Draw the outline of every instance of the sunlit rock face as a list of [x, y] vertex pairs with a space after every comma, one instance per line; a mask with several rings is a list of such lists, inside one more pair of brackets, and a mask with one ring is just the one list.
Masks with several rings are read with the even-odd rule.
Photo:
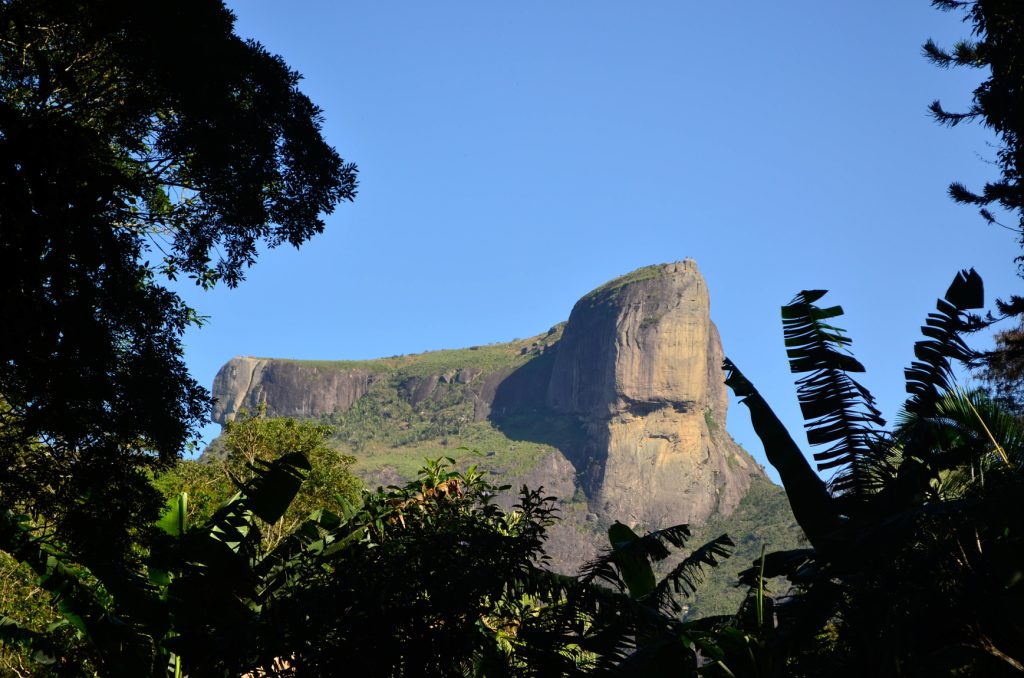
[[[689, 260], [643, 268], [605, 284], [577, 301], [566, 324], [537, 337], [486, 347], [359, 362], [301, 361], [235, 357], [220, 370], [214, 382], [215, 420], [224, 424], [242, 409], [254, 410], [263, 402], [271, 415], [323, 419], [346, 411], [361, 398], [385, 387], [415, 410], [462, 417], [483, 426], [487, 421], [507, 436], [509, 455], [531, 443], [549, 445], [550, 453], [528, 469], [500, 449], [481, 463], [514, 487], [542, 485], [558, 497], [587, 500], [581, 514], [565, 513], [564, 536], [550, 546], [564, 546], [566, 560], [592, 550], [573, 547], [573, 540], [598, 534], [594, 529], [577, 530], [569, 524], [578, 519], [601, 525], [617, 520], [649, 530], [681, 523], [703, 524], [712, 515], [729, 515], [763, 470], [725, 432], [727, 397], [723, 381], [721, 340], [710, 318], [709, 293], [695, 262]], [[397, 481], [383, 468], [383, 475], [367, 477], [375, 483]], [[458, 437], [446, 434], [448, 450], [460, 444]]]
[[761, 470], [724, 432], [727, 398], [721, 373], [722, 351], [719, 335], [710, 319], [708, 290], [695, 262], [690, 260], [643, 268], [612, 281], [582, 298], [574, 307], [557, 351], [546, 396], [550, 409], [581, 418], [591, 441], [582, 458], [574, 459], [593, 509], [606, 520], [616, 519], [653, 528], [684, 522], [702, 523], [714, 512], [730, 513], [750, 486], [750, 476]]

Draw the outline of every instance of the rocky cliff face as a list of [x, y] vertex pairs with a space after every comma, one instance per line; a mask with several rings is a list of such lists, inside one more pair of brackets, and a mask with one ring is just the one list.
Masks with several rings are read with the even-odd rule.
[[[264, 401], [272, 414], [305, 418], [337, 417], [362, 398], [370, 398], [387, 386], [388, 417], [407, 417], [396, 425], [411, 428], [409, 417], [431, 417], [428, 422], [447, 437], [461, 430], [467, 420], [489, 422], [511, 440], [544, 442], [557, 450], [535, 466], [507, 480], [557, 489], [562, 497], [585, 493], [589, 520], [602, 524], [617, 519], [649, 530], [683, 522], [704, 523], [711, 515], [727, 515], [737, 506], [754, 478], [763, 477], [763, 470], [725, 433], [727, 398], [721, 370], [722, 350], [718, 333], [710, 320], [708, 291], [694, 261], [685, 261], [642, 268], [596, 289], [576, 303], [567, 324], [540, 336], [511, 344], [357, 363], [234, 358], [223, 367], [214, 381], [215, 421], [228, 421], [242, 408], [254, 409]], [[401, 400], [412, 414], [396, 414], [395, 399]]]
[[216, 401], [213, 411], [213, 421], [223, 423], [234, 418], [240, 410], [254, 411], [265, 401], [274, 413], [297, 418], [314, 418], [348, 409], [369, 390], [376, 377], [374, 372], [364, 369], [337, 370], [304, 364], [300, 362], [236, 356], [222, 367], [214, 379], [213, 392]]
[[644, 268], [609, 283], [585, 296], [575, 305], [558, 348], [547, 392], [547, 405], [555, 411], [579, 417], [592, 440], [587, 458], [575, 461], [586, 469], [583, 478], [592, 506], [601, 517], [658, 528], [681, 522], [704, 523], [712, 513], [730, 514], [749, 487], [751, 474], [760, 470], [724, 433], [727, 398], [721, 373], [722, 349], [718, 333], [710, 318], [708, 289], [693, 260]]

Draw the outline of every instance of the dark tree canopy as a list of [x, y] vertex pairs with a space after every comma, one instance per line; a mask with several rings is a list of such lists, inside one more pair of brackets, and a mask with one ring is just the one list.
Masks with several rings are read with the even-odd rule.
[[[963, 12], [963, 20], [971, 25], [971, 37], [955, 44], [951, 50], [943, 49], [930, 40], [924, 45], [924, 53], [931, 62], [942, 67], [961, 66], [988, 70], [988, 77], [974, 90], [971, 104], [965, 112], [947, 112], [937, 100], [929, 107], [936, 120], [951, 127], [963, 122], [977, 121], [994, 132], [998, 140], [995, 165], [1000, 169], [1000, 178], [989, 182], [979, 191], [969, 189], [957, 181], [949, 186], [950, 196], [958, 202], [977, 206], [983, 218], [990, 223], [999, 223], [991, 208], [998, 207], [1018, 219], [1015, 225], [999, 224], [1018, 232], [1020, 243], [1024, 247], [1024, 4], [1017, 0], [979, 0], [967, 2], [955, 0], [933, 0], [932, 4], [942, 10]], [[1017, 319], [1017, 327], [997, 334], [997, 348], [986, 357], [984, 375], [1005, 401], [1021, 407], [1024, 367], [1024, 297], [1014, 296], [997, 302], [1000, 314]], [[1024, 275], [1024, 254], [1016, 257], [1020, 275]]]
[[125, 529], [151, 519], [160, 501], [148, 484], [147, 470], [177, 457], [209, 410], [209, 394], [188, 375], [183, 359], [182, 333], [198, 317], [160, 280], [185, 274], [203, 286], [239, 284], [261, 245], [300, 244], [324, 229], [321, 216], [356, 194], [356, 170], [322, 139], [320, 110], [297, 89], [299, 75], [257, 43], [240, 39], [233, 31], [234, 17], [219, 0], [90, 1], [4, 0], [0, 2], [0, 318], [0, 509], [20, 508], [53, 525], [82, 548], [127, 538]]
[[979, 121], [995, 133], [999, 141], [996, 164], [1002, 173], [999, 179], [987, 183], [978, 193], [957, 182], [950, 185], [950, 195], [958, 202], [977, 205], [983, 217], [992, 224], [996, 220], [989, 207], [996, 205], [1016, 215], [1022, 242], [1024, 246], [1024, 100], [1024, 5], [1017, 0], [977, 0], [969, 2], [954, 0], [932, 0], [933, 5], [945, 11], [964, 11], [964, 20], [972, 25], [971, 38], [959, 42], [950, 50], [944, 50], [930, 40], [924, 46], [925, 55], [933, 63], [942, 67], [963, 66], [989, 70], [988, 77], [974, 90], [972, 103], [965, 112], [948, 112], [937, 99], [929, 106], [933, 116], [941, 123], [953, 126], [966, 121]]

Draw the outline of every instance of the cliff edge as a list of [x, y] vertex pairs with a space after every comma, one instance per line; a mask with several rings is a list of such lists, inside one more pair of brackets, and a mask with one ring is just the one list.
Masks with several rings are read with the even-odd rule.
[[591, 442], [583, 458], [576, 460], [592, 506], [601, 517], [659, 528], [682, 522], [704, 523], [713, 513], [730, 514], [761, 470], [726, 434], [727, 396], [721, 370], [723, 356], [719, 334], [711, 321], [708, 290], [694, 260], [645, 267], [608, 283], [583, 297], [574, 307], [557, 350], [546, 395], [548, 408], [580, 419]]

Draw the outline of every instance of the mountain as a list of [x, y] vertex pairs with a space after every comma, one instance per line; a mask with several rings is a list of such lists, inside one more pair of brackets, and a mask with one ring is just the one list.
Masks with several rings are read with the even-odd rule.
[[[538, 336], [506, 343], [364, 361], [305, 361], [237, 356], [222, 367], [214, 380], [215, 420], [224, 424], [243, 409], [254, 409], [264, 402], [270, 415], [322, 420], [334, 425], [336, 446], [357, 457], [356, 471], [370, 484], [388, 484], [414, 476], [424, 457], [452, 456], [462, 465], [475, 463], [514, 486], [541, 486], [560, 499], [563, 520], [553, 529], [549, 547], [556, 569], [573, 570], [605, 544], [604, 528], [615, 519], [646, 531], [680, 523], [728, 528], [729, 517], [771, 505], [773, 513], [764, 517], [775, 549], [793, 545], [801, 538], [780, 490], [769, 482], [762, 468], [726, 433], [727, 399], [721, 368], [723, 347], [711, 319], [708, 289], [694, 261], [686, 261], [644, 267], [603, 285], [577, 301], [567, 321]], [[750, 541], [752, 534], [732, 535]]]

